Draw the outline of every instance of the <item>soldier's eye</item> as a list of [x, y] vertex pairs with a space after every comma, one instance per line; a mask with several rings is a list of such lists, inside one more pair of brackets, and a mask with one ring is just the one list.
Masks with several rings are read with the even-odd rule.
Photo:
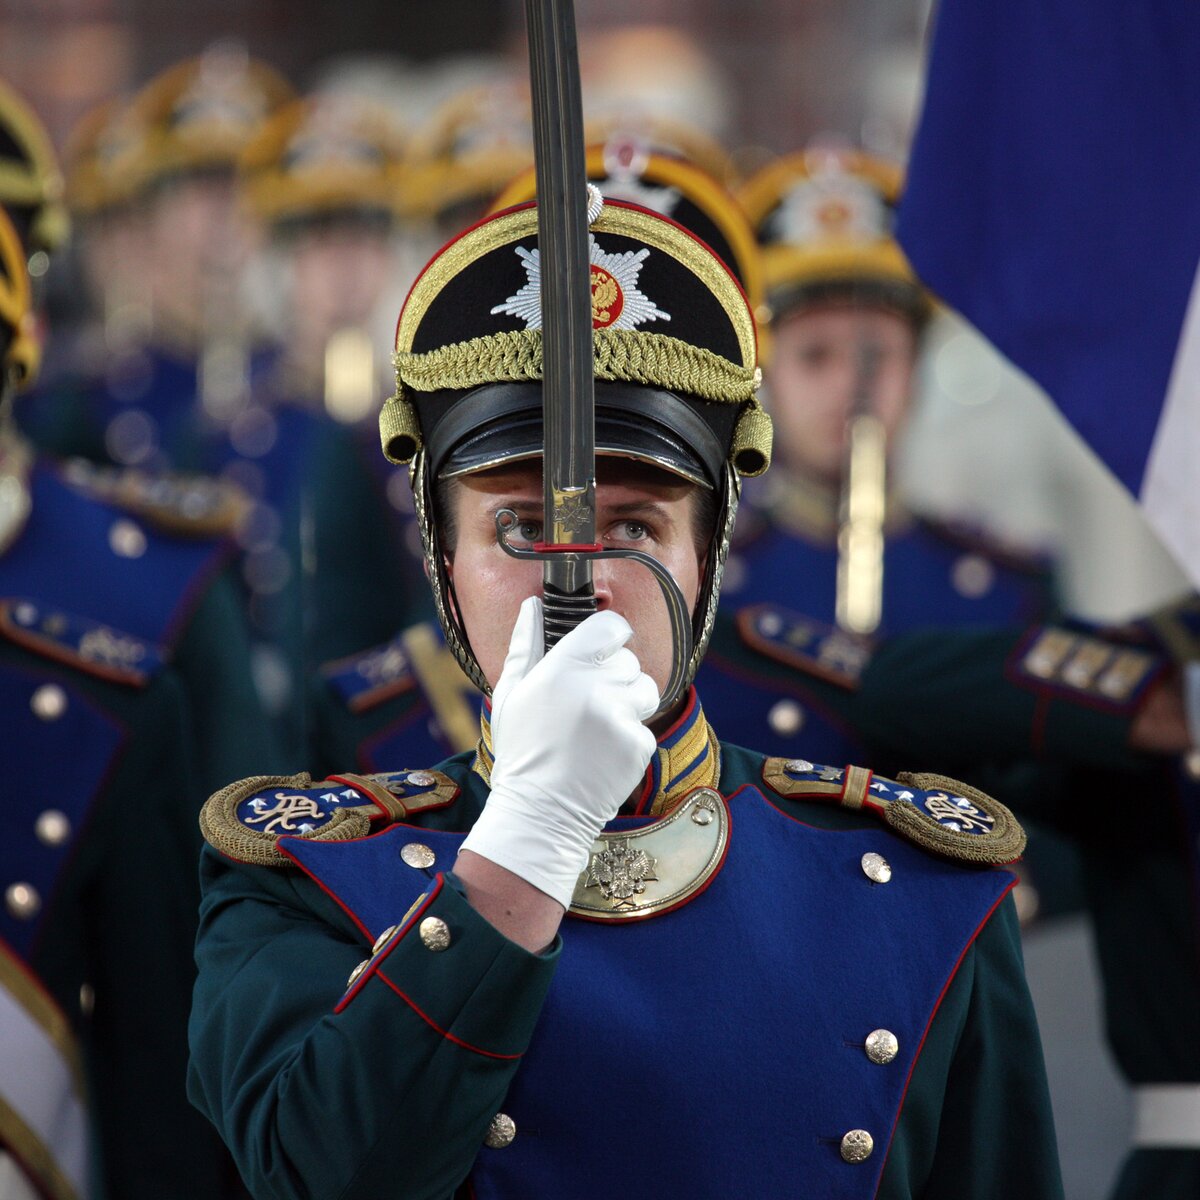
[[651, 535], [650, 529], [644, 522], [628, 520], [616, 523], [612, 528], [610, 536], [613, 540], [626, 543], [633, 542], [638, 542], [648, 539]]
[[532, 544], [542, 540], [542, 523], [534, 521], [527, 520], [519, 522], [515, 531], [515, 539]]

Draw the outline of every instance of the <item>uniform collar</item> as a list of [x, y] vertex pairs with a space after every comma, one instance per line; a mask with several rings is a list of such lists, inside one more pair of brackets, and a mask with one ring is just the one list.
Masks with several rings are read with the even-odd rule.
[[[716, 788], [720, 774], [720, 748], [715, 734], [707, 722], [696, 690], [693, 686], [688, 692], [682, 714], [669, 728], [658, 736], [656, 753], [647, 769], [645, 780], [632, 815], [660, 816], [670, 811], [684, 796], [699, 787]], [[490, 702], [486, 702], [480, 712], [481, 735], [472, 769], [489, 784], [493, 761], [490, 721]]]
[[[835, 543], [838, 535], [840, 498], [838, 492], [801, 473], [777, 466], [764, 478], [762, 494], [757, 504], [773, 525], [810, 542], [819, 543]], [[910, 517], [894, 491], [889, 488], [886, 502], [885, 531], [891, 534], [904, 529], [910, 522]]]

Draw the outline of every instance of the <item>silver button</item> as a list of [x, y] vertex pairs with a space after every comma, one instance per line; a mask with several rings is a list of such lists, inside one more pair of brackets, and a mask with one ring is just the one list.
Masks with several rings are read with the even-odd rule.
[[399, 926], [391, 925], [384, 930], [375, 941], [372, 948], [372, 955], [377, 955], [387, 941], [396, 931]]
[[416, 842], [406, 843], [401, 849], [400, 855], [403, 862], [407, 865], [416, 869], [425, 869], [433, 866], [436, 860], [435, 854], [427, 845]]
[[866, 1160], [871, 1156], [874, 1146], [873, 1138], [867, 1130], [855, 1129], [847, 1132], [843, 1137], [840, 1144], [840, 1154], [844, 1161], [851, 1164], [860, 1163]]
[[898, 1040], [892, 1032], [883, 1028], [872, 1031], [867, 1037], [865, 1044], [865, 1052], [870, 1061], [879, 1065], [886, 1065], [890, 1063], [896, 1058], [899, 1048]]
[[408, 783], [418, 787], [432, 787], [437, 783], [436, 776], [429, 772], [425, 771], [415, 771], [409, 773], [407, 777]]
[[24, 626], [31, 626], [36, 623], [38, 616], [38, 611], [35, 606], [26, 602], [22, 602], [17, 605], [14, 610], [14, 616], [18, 623]]
[[501, 1112], [496, 1114], [490, 1124], [484, 1139], [484, 1144], [490, 1148], [499, 1149], [504, 1148], [512, 1143], [516, 1135], [516, 1124], [511, 1117]]
[[952, 567], [951, 575], [952, 585], [957, 592], [965, 598], [978, 599], [988, 594], [993, 588], [996, 573], [992, 564], [983, 556], [976, 554], [968, 554], [959, 558]]
[[60, 846], [68, 840], [71, 830], [70, 822], [66, 815], [60, 810], [54, 809], [47, 809], [38, 816], [35, 822], [35, 835], [40, 842], [48, 846]]
[[66, 693], [62, 687], [56, 684], [43, 684], [35, 690], [30, 701], [31, 710], [40, 720], [48, 722], [59, 719], [66, 711], [68, 704]]
[[8, 886], [5, 893], [5, 903], [10, 914], [15, 918], [21, 920], [29, 920], [36, 916], [40, 910], [42, 902], [39, 893], [31, 884], [19, 882]]
[[886, 859], [880, 854], [873, 852], [868, 852], [862, 856], [861, 865], [863, 872], [872, 882], [882, 884], [889, 882], [892, 876], [892, 869]]
[[1185, 769], [1190, 779], [1194, 781], [1200, 781], [1200, 750], [1192, 750], [1186, 756], [1184, 761]]
[[451, 937], [449, 929], [445, 921], [435, 916], [423, 918], [419, 926], [419, 935], [425, 947], [431, 951], [436, 952], [443, 951], [448, 948], [451, 942]]
[[785, 762], [784, 766], [786, 771], [797, 773], [806, 773], [811, 772], [815, 769], [814, 764], [806, 760], [800, 759], [790, 759]]
[[767, 718], [769, 726], [774, 733], [781, 735], [792, 735], [798, 732], [804, 724], [805, 714], [800, 705], [793, 701], [785, 699], [779, 701], [769, 710]]
[[145, 533], [135, 522], [126, 518], [121, 518], [114, 522], [109, 531], [109, 546], [117, 556], [133, 559], [141, 557], [147, 550], [147, 541]]
[[782, 620], [777, 614], [771, 613], [766, 613], [761, 616], [758, 621], [759, 630], [767, 637], [773, 637], [777, 636], [782, 632], [783, 626]]
[[353, 987], [365, 971], [369, 965], [370, 960], [362, 960], [353, 970], [348, 978], [346, 988], [348, 990]]

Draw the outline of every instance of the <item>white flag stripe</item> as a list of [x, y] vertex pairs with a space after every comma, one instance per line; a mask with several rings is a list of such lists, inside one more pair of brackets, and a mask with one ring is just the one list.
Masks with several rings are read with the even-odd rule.
[[1197, 267], [1180, 340], [1177, 347], [1164, 407], [1151, 449], [1140, 497], [1147, 519], [1196, 586], [1200, 588], [1200, 265]]
[[59, 1169], [81, 1197], [87, 1194], [88, 1133], [86, 1112], [75, 1088], [75, 1080], [70, 1066], [48, 1034], [6, 988], [0, 988], [0, 1101], [9, 1107], [50, 1153]]
[[0, 1150], [0, 1200], [42, 1200], [19, 1165], [12, 1156]]

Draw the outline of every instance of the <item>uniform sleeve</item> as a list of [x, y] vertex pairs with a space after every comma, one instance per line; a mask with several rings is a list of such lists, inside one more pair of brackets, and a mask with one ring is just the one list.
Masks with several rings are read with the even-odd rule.
[[[219, 1139], [186, 1099], [187, 1023], [195, 974], [192, 955], [199, 895], [195, 867], [199, 846], [195, 804], [179, 785], [191, 768], [181, 689], [168, 670], [127, 704], [128, 742], [78, 848], [71, 876], [80, 882], [69, 912], [59, 911], [42, 953], [47, 978], [70, 1014], [84, 1026], [105, 1192], [113, 1200], [210, 1200], [242, 1193]], [[95, 999], [91, 1017], [79, 1011], [79, 971]]]
[[965, 957], [936, 1014], [912, 1076], [883, 1177], [879, 1200], [919, 1196], [923, 1200], [994, 1200], [998, 1196], [1018, 1196], [1025, 1200], [1060, 1200], [1063, 1194], [1051, 1107], [1038, 1028], [1024, 974], [1016, 914], [1011, 900], [1007, 898], [983, 929]]
[[[1142, 678], [1119, 700], [1098, 695], [1095, 687], [1072, 687], [1067, 680], [1040, 679], [1022, 668], [1037, 630], [955, 631], [934, 629], [891, 637], [879, 646], [863, 674], [852, 717], [865, 739], [882, 755], [902, 755], [908, 761], [941, 762], [950, 751], [963, 761], [1010, 763], [1035, 757], [1066, 767], [1089, 767], [1133, 771], [1146, 769], [1148, 758], [1129, 748], [1130, 727], [1154, 673], [1150, 655]], [[1077, 638], [1083, 649], [1108, 645], [1092, 638]], [[1113, 649], [1113, 659], [1125, 652]]]
[[285, 772], [295, 769], [295, 763], [286, 762], [276, 734], [266, 715], [252, 677], [249, 640], [235, 585], [227, 570], [211, 581], [194, 609], [176, 648], [173, 662], [186, 686], [198, 752], [197, 794], [208, 796], [231, 780], [257, 773]]
[[[531, 955], [502, 936], [440, 875], [409, 914], [397, 914], [398, 930], [373, 954], [346, 919], [314, 913], [290, 872], [236, 866], [206, 849], [203, 869], [204, 897], [197, 951], [199, 974], [190, 1029], [192, 1056], [188, 1088], [193, 1101], [216, 1124], [258, 1200], [377, 1200], [384, 1196], [445, 1200], [466, 1177], [532, 1035], [558, 958], [558, 944], [544, 956]], [[369, 965], [347, 991], [349, 974], [370, 954]], [[432, 927], [449, 938], [443, 949], [427, 932]]]

